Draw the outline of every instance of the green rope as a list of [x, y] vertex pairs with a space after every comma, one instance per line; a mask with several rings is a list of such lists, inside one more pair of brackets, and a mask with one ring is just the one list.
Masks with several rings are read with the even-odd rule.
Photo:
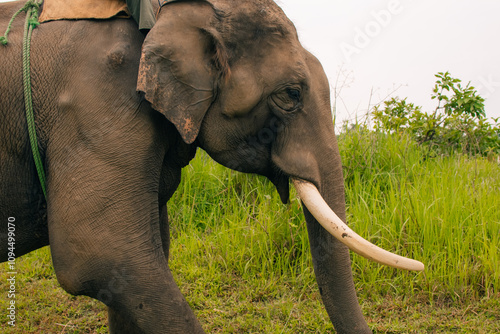
[[46, 199], [46, 182], [45, 173], [42, 160], [39, 151], [34, 119], [32, 99], [31, 88], [30, 59], [30, 42], [33, 29], [39, 25], [38, 18], [38, 11], [41, 1], [37, 0], [29, 0], [25, 6], [27, 14], [26, 17], [23, 42], [23, 73], [24, 93], [25, 107], [31, 147], [39, 179], [45, 197]]
[[44, 195], [46, 199], [46, 179], [42, 161], [38, 146], [33, 109], [31, 86], [30, 55], [30, 42], [33, 29], [39, 25], [38, 18], [38, 11], [42, 0], [28, 0], [24, 6], [14, 14], [9, 22], [5, 35], [0, 37], [0, 44], [5, 45], [8, 43], [7, 36], [11, 29], [14, 20], [22, 11], [26, 12], [26, 17], [24, 30], [22, 55], [23, 67], [23, 76], [24, 98], [29, 137], [32, 151], [37, 172]]

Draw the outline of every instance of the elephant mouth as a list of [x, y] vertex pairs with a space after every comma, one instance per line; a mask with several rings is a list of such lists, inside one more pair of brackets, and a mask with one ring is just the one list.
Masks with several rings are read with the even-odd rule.
[[290, 195], [289, 176], [280, 171], [276, 167], [268, 178], [275, 186], [278, 193], [283, 204], [288, 204]]

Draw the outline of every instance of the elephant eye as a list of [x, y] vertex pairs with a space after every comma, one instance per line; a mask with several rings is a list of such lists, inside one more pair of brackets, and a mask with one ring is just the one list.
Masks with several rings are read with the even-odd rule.
[[301, 93], [300, 89], [288, 87], [284, 89], [277, 92], [271, 96], [272, 100], [276, 106], [285, 111], [290, 112], [297, 110], [301, 105]]
[[300, 91], [297, 89], [287, 88], [286, 91], [289, 97], [290, 98], [298, 102], [300, 101]]

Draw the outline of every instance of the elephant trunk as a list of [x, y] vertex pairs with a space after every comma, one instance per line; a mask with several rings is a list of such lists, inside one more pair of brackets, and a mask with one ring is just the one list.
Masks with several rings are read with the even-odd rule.
[[304, 214], [306, 219], [315, 275], [321, 296], [326, 309], [332, 323], [338, 333], [371, 333], [362, 313], [357, 297], [353, 280], [351, 268], [351, 262], [349, 254], [349, 249], [339, 241], [333, 237], [320, 225], [310, 213], [306, 207], [304, 207]]
[[[304, 215], [306, 220], [314, 270], [317, 282], [322, 299], [333, 325], [338, 333], [371, 333], [362, 313], [357, 297], [352, 275], [350, 255], [348, 247], [338, 240], [323, 227], [310, 212], [306, 203], [303, 207]], [[328, 205], [345, 222], [345, 198], [341, 162], [337, 159], [324, 159], [331, 164], [321, 172], [321, 179], [316, 182], [322, 197]], [[295, 178], [291, 178], [299, 194], [308, 203], [308, 196], [304, 192], [301, 182]]]
[[420, 262], [404, 258], [381, 249], [360, 237], [346, 225], [344, 185], [340, 160], [336, 158], [338, 154], [338, 148], [336, 144], [320, 151], [333, 153], [333, 157], [323, 156], [322, 162], [316, 163], [318, 173], [316, 178], [308, 178], [316, 181], [309, 182], [297, 177], [292, 177], [292, 181], [303, 202], [303, 210], [306, 219], [313, 262], [317, 283], [326, 309], [334, 326], [338, 333], [371, 333], [359, 306], [352, 275], [349, 248], [360, 255], [384, 264], [409, 270], [423, 270], [423, 266]]

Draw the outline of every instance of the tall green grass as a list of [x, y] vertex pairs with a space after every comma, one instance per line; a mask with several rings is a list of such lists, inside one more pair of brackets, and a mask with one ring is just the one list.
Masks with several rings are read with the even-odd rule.
[[354, 257], [354, 266], [363, 291], [370, 297], [392, 290], [399, 294], [428, 294], [430, 301], [462, 301], [494, 295], [500, 291], [500, 165], [482, 158], [470, 158], [461, 155], [437, 157], [425, 160], [425, 152], [407, 137], [398, 135], [389, 136], [358, 129], [354, 132], [341, 135], [340, 145], [346, 168], [346, 188], [349, 219], [357, 231], [382, 247], [419, 260], [426, 264], [426, 272], [418, 274], [402, 272], [389, 268], [383, 268], [360, 257]]
[[272, 282], [282, 278], [284, 274], [293, 280], [304, 280], [311, 281], [312, 268], [310, 262], [307, 236], [298, 199], [294, 197], [290, 205], [284, 207], [272, 185], [261, 177], [234, 172], [214, 163], [206, 154], [201, 153], [183, 172], [183, 180], [179, 190], [169, 204], [172, 240], [171, 263], [180, 272], [186, 270], [191, 271], [192, 268], [185, 268], [186, 261], [192, 261], [214, 276], [230, 274], [242, 279], [252, 279], [257, 276], [268, 282]]

